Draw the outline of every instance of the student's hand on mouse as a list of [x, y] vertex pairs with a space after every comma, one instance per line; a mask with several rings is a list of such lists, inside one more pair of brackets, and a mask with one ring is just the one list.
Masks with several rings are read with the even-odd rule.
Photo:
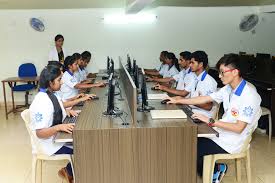
[[97, 96], [94, 94], [86, 94], [85, 96], [81, 98], [83, 100], [81, 101], [91, 100], [92, 97]]
[[149, 77], [145, 79], [147, 80], [145, 81], [151, 82], [149, 81], [154, 81], [154, 78]]
[[158, 84], [154, 87], [156, 87], [156, 89], [163, 90], [167, 88], [168, 87]]
[[202, 121], [203, 122], [208, 123], [209, 121], [209, 117], [206, 116], [198, 113], [194, 113], [191, 117], [194, 119], [198, 119]]
[[164, 99], [166, 100], [167, 99], [171, 100], [166, 103], [168, 104], [176, 104], [177, 102], [178, 101], [170, 97], [165, 97]]
[[69, 123], [67, 124], [62, 124], [56, 125], [57, 131], [61, 131], [71, 134], [74, 128], [75, 124], [73, 123]]

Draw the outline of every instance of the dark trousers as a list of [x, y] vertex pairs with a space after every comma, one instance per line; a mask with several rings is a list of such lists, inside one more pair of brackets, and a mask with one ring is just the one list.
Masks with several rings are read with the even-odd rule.
[[[202, 176], [203, 168], [203, 158], [205, 155], [218, 154], [228, 154], [228, 152], [227, 152], [213, 141], [207, 138], [198, 138], [197, 149], [197, 171], [199, 176]], [[217, 170], [217, 166], [215, 164], [215, 171]]]
[[[55, 154], [73, 154], [73, 149], [70, 148], [65, 146], [62, 146], [62, 148], [58, 150]], [[72, 176], [73, 176], [71, 165], [69, 162], [66, 167], [66, 169], [69, 175]]]

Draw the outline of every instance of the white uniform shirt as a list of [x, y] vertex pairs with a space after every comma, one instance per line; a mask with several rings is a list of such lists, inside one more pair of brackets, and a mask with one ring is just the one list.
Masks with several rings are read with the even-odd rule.
[[[191, 92], [191, 98], [199, 96], [209, 96], [211, 93], [216, 92], [217, 88], [217, 83], [214, 78], [209, 75], [206, 71], [205, 71], [198, 76], [197, 77], [197, 84], [194, 92]], [[191, 106], [194, 113], [199, 113], [205, 115], [209, 117], [214, 117], [216, 113], [217, 107], [218, 106], [214, 104], [211, 110], [210, 111], [199, 108], [195, 106]]]
[[[191, 94], [191, 93], [195, 91], [195, 88], [197, 84], [197, 77], [195, 73], [191, 71], [191, 68], [187, 68], [189, 69], [185, 70], [186, 73], [184, 77], [179, 78], [176, 89], [179, 90], [184, 90], [188, 92], [190, 93], [184, 98], [190, 98]], [[177, 76], [176, 74], [173, 78], [176, 80], [175, 76]]]
[[76, 77], [71, 72], [67, 71], [66, 70], [62, 77], [63, 84], [62, 85], [60, 91], [62, 92], [61, 97], [62, 95], [62, 100], [65, 101], [78, 95], [78, 89], [74, 88], [75, 85], [79, 83]]
[[74, 75], [77, 79], [78, 82], [81, 82], [87, 79], [87, 71], [84, 69], [82, 69], [78, 68], [78, 71], [74, 73]]
[[161, 76], [162, 74], [163, 78], [167, 78], [172, 77], [177, 74], [179, 73], [179, 72], [175, 66], [174, 64], [170, 69], [169, 65], [166, 64], [164, 68], [159, 72]]
[[[55, 47], [50, 51], [49, 56], [49, 61], [59, 61], [58, 53], [56, 47]], [[67, 56], [66, 52], [64, 48], [62, 48], [62, 49], [64, 56], [64, 61]]]
[[155, 69], [155, 70], [160, 71], [162, 68], [164, 64], [162, 62], [161, 65], [157, 66]]
[[210, 97], [215, 101], [219, 103], [223, 102], [223, 106], [225, 112], [221, 120], [221, 121], [231, 123], [235, 123], [239, 120], [248, 124], [241, 134], [219, 128], [216, 129], [219, 133], [219, 137], [211, 138], [212, 140], [229, 153], [238, 153], [242, 150], [242, 146], [244, 142], [249, 135], [252, 130], [254, 131], [257, 126], [258, 120], [261, 115], [261, 106], [260, 108], [261, 99], [254, 86], [244, 80], [242, 80], [238, 87], [233, 91], [230, 85], [226, 85], [217, 92], [211, 94]]
[[[53, 104], [51, 100], [45, 92], [39, 92], [35, 97], [29, 109], [30, 111], [31, 120], [30, 127], [34, 135], [36, 136], [36, 130], [51, 127], [53, 122], [53, 118], [54, 108]], [[32, 154], [41, 153], [49, 155], [52, 155], [60, 149], [64, 144], [65, 143], [54, 143], [53, 140], [53, 136], [46, 139], [38, 138], [38, 146], [32, 143]], [[60, 98], [57, 96], [57, 98], [61, 107], [63, 115], [63, 120], [64, 120], [66, 116], [66, 112], [64, 108]]]

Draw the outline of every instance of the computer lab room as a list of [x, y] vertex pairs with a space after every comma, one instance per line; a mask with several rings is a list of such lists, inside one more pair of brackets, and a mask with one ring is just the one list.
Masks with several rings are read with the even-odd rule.
[[2, 82], [0, 89], [0, 183], [275, 183], [275, 28], [275, 0], [150, 0], [46, 0], [0, 0], [0, 40], [1, 66], [0, 78]]

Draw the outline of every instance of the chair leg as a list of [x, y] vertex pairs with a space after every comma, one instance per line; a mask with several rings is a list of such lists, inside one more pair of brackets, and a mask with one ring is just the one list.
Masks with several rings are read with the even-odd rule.
[[214, 156], [212, 155], [206, 155], [208, 156], [204, 156], [203, 167], [203, 183], [208, 183], [212, 182], [214, 170], [215, 164]]
[[32, 173], [31, 171], [32, 175], [32, 183], [36, 183], [36, 171], [37, 163], [37, 159], [33, 157], [32, 162]]
[[240, 182], [241, 180], [241, 159], [235, 159], [236, 173], [237, 182]]
[[272, 135], [272, 125], [271, 114], [268, 114], [269, 124], [269, 141], [271, 141]]
[[75, 177], [74, 166], [73, 155], [71, 155], [70, 161], [73, 175], [74, 182], [77, 182], [75, 181]]
[[26, 91], [25, 96], [25, 106], [28, 107], [28, 97], [29, 93], [30, 92]]
[[248, 149], [246, 159], [246, 164], [247, 178], [247, 182], [250, 183], [251, 183], [251, 167], [250, 156], [250, 152]]

